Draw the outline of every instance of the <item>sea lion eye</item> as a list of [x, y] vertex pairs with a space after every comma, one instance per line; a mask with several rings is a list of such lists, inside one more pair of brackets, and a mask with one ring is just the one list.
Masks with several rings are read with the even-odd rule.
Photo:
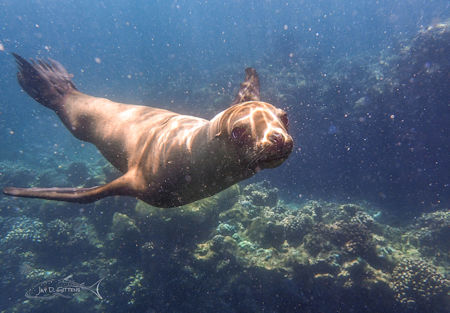
[[242, 127], [235, 127], [232, 131], [232, 138], [236, 140], [242, 137], [245, 132], [245, 129]]
[[281, 121], [285, 127], [287, 129], [289, 125], [289, 121], [286, 113], [284, 113], [280, 118]]
[[241, 144], [245, 143], [246, 139], [248, 136], [246, 133], [246, 129], [243, 127], [236, 127], [232, 129], [231, 135], [232, 139], [236, 142], [240, 143]]

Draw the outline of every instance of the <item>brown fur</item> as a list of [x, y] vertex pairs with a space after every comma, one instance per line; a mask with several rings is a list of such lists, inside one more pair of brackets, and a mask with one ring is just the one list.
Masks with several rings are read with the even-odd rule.
[[[248, 101], [233, 105], [213, 118], [211, 121], [156, 108], [118, 103], [105, 99], [90, 96], [77, 91], [66, 75], [60, 78], [68, 89], [62, 95], [46, 97], [41, 96], [53, 92], [45, 85], [33, 98], [54, 110], [66, 126], [78, 139], [93, 143], [105, 157], [111, 163], [123, 173], [121, 177], [105, 185], [91, 188], [5, 188], [4, 193], [16, 196], [41, 198], [77, 202], [92, 202], [107, 196], [118, 195], [133, 196], [157, 207], [171, 207], [186, 204], [212, 195], [238, 182], [251, 176], [261, 169], [280, 165], [288, 156], [292, 150], [292, 139], [287, 132], [286, 113], [265, 102], [257, 101]], [[248, 78], [258, 81], [255, 70], [251, 70], [251, 75], [247, 74], [247, 84], [243, 83], [248, 91], [240, 89], [241, 99], [259, 99], [259, 83], [249, 88]], [[45, 73], [47, 77], [55, 76], [54, 80], [58, 85], [58, 73], [65, 69], [55, 61], [50, 64], [38, 62], [42, 68], [37, 70]], [[19, 80], [26, 91], [33, 89], [23, 81], [28, 79], [23, 70], [19, 74]], [[24, 64], [25, 60], [19, 57], [18, 61], [20, 68], [36, 69], [36, 64]], [[36, 79], [41, 86], [46, 78]]]

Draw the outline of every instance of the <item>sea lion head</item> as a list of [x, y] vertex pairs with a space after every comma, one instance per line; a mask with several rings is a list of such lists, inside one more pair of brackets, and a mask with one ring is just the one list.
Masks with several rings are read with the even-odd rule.
[[238, 159], [240, 164], [253, 171], [257, 171], [266, 168], [273, 168], [282, 164], [288, 157], [292, 151], [293, 147], [293, 139], [288, 133], [288, 120], [287, 113], [281, 109], [279, 109], [268, 103], [259, 101], [249, 101], [236, 104], [224, 111], [220, 120], [220, 133], [226, 137], [233, 150], [238, 154]]

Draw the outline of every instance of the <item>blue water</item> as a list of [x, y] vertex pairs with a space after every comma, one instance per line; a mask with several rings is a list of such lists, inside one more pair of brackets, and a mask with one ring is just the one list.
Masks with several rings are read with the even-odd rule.
[[[307, 90], [284, 99], [275, 99], [277, 90], [269, 89], [271, 82], [286, 79], [279, 71], [282, 66], [302, 62], [308, 65], [300, 69], [318, 85], [328, 69], [320, 69], [324, 64], [355, 58], [355, 62], [395, 50], [401, 40], [413, 37], [420, 28], [443, 20], [448, 16], [449, 10], [447, 1], [411, 1], [407, 3], [387, 1], [225, 1], [136, 1], [132, 4], [120, 1], [94, 3], [81, 1], [59, 3], [34, 1], [28, 2], [1, 1], [1, 42], [4, 48], [0, 55], [1, 68], [1, 116], [4, 135], [2, 156], [11, 159], [22, 158], [55, 145], [67, 153], [85, 157], [97, 153], [90, 146], [80, 149], [80, 143], [71, 137], [54, 115], [22, 94], [14, 76], [15, 66], [8, 52], [15, 52], [27, 57], [50, 57], [62, 62], [75, 76], [75, 82], [79, 89], [90, 94], [107, 97], [117, 101], [160, 106], [182, 113], [193, 112], [208, 118], [228, 106], [226, 101], [212, 105], [196, 98], [189, 91], [212, 84], [232, 98], [242, 77], [242, 70], [249, 65], [269, 74], [261, 77], [263, 98], [278, 100], [275, 104], [288, 110], [291, 116], [292, 131], [299, 149], [282, 168], [265, 175], [273, 180], [281, 172], [290, 178], [282, 180], [282, 189], [293, 197], [301, 193], [312, 195], [321, 190], [338, 196], [354, 196], [347, 190], [364, 189], [357, 181], [362, 175], [375, 176], [386, 171], [382, 168], [355, 168], [355, 162], [384, 162], [385, 154], [360, 151], [355, 145], [379, 146], [382, 142], [376, 141], [385, 134], [374, 135], [366, 142], [346, 142], [346, 135], [354, 131], [354, 125], [334, 125], [341, 131], [333, 137], [317, 136], [326, 133], [334, 114], [344, 114], [330, 110], [321, 115], [309, 117], [308, 106], [323, 105], [325, 109], [359, 99], [358, 91], [349, 87], [334, 95], [325, 96], [319, 100]], [[443, 193], [445, 181], [429, 179], [419, 183], [423, 189], [430, 184], [439, 186], [430, 189], [430, 193]], [[378, 125], [367, 125], [361, 132], [374, 132], [376, 127], [386, 127], [377, 121]], [[342, 176], [346, 176], [353, 184], [342, 188]], [[438, 172], [449, 163], [444, 160], [434, 160], [440, 164]], [[435, 195], [426, 200], [437, 202], [441, 198]], [[382, 184], [388, 183], [390, 177], [384, 177]], [[381, 188], [376, 194], [390, 192]]]
[[[427, 212], [449, 204], [450, 142], [449, 92], [448, 61], [435, 71], [442, 77], [438, 85], [431, 79], [413, 86], [414, 62], [419, 62], [420, 73], [435, 70], [438, 61], [418, 58], [403, 64], [397, 59], [421, 29], [450, 19], [450, 5], [446, 0], [376, 1], [364, 0], [234, 1], [16, 1], [0, 0], [0, 161], [16, 162], [38, 170], [78, 161], [94, 164], [103, 160], [95, 148], [74, 138], [51, 111], [35, 102], [22, 91], [16, 80], [16, 66], [10, 53], [15, 52], [27, 58], [52, 58], [63, 64], [73, 76], [77, 88], [86, 93], [120, 102], [150, 105], [210, 119], [230, 105], [244, 76], [244, 69], [251, 65], [260, 73], [262, 99], [286, 110], [290, 120], [290, 131], [295, 141], [294, 152], [282, 166], [259, 173], [247, 182], [270, 181], [287, 202], [320, 199], [340, 201], [371, 201], [401, 215], [408, 211]], [[389, 92], [377, 92], [384, 78], [399, 88]]]

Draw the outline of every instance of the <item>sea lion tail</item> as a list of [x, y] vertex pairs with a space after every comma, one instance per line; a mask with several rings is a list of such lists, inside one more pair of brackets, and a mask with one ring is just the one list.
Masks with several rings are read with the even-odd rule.
[[17, 74], [18, 82], [27, 94], [41, 104], [54, 110], [56, 110], [65, 94], [71, 90], [77, 90], [71, 79], [73, 75], [69, 74], [63, 66], [58, 62], [49, 58], [47, 62], [39, 60], [29, 62], [20, 56], [14, 53], [12, 53], [16, 60], [19, 70]]

